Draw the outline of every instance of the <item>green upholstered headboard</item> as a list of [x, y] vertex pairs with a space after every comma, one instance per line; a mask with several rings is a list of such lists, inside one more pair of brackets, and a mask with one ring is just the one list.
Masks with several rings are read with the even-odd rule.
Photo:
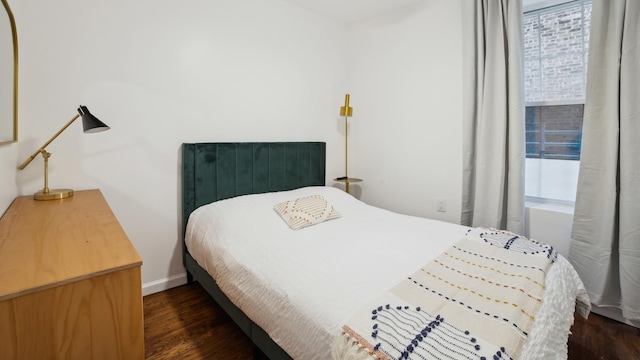
[[281, 142], [267, 143], [258, 143], [186, 143], [182, 145], [182, 237], [183, 263], [187, 271], [187, 281], [197, 280], [233, 319], [261, 350], [272, 359], [284, 359], [291, 360], [290, 356], [275, 343], [264, 330], [254, 323], [232, 303], [218, 287], [215, 281], [193, 258], [187, 251], [183, 238], [190, 213], [200, 206], [216, 201], [241, 195], [289, 190], [307, 186], [325, 186], [326, 143], [322, 142]]
[[189, 214], [198, 207], [212, 202], [241, 195], [289, 190], [307, 186], [325, 186], [325, 168], [326, 144], [322, 142], [248, 142], [246, 143], [186, 143], [182, 145], [182, 234], [184, 235]]

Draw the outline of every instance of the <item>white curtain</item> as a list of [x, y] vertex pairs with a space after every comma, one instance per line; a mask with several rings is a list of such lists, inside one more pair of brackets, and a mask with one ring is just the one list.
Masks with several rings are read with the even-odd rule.
[[569, 258], [584, 282], [591, 300], [595, 305], [618, 307], [626, 319], [640, 320], [640, 0], [594, 0], [592, 4], [592, 19], [589, 49], [586, 102], [585, 106], [581, 160]]
[[522, 234], [524, 230], [524, 172], [525, 150], [523, 70], [523, 47], [522, 4], [520, 0], [474, 0], [465, 2], [463, 6], [463, 66], [464, 95], [463, 112], [463, 183], [461, 223], [470, 226], [486, 226], [503, 229]]

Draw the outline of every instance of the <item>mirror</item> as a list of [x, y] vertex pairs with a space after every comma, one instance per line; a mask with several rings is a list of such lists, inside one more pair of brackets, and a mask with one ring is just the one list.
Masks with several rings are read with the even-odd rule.
[[18, 141], [17, 93], [18, 87], [17, 77], [18, 73], [18, 49], [16, 28], [13, 14], [8, 4], [7, 0], [1, 0], [5, 11], [0, 10], [0, 42], [2, 49], [0, 49], [0, 145]]

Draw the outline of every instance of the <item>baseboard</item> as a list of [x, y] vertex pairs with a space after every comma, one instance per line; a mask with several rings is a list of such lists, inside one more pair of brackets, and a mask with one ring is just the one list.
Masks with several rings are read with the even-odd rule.
[[600, 307], [592, 304], [592, 312], [597, 314], [617, 321], [640, 329], [640, 322], [629, 320], [622, 317], [622, 312], [618, 308], [608, 307]]
[[180, 274], [146, 283], [143, 284], [142, 288], [142, 292], [143, 296], [149, 295], [155, 293], [170, 289], [171, 288], [186, 284], [187, 282], [187, 277], [186, 272], [181, 274]]

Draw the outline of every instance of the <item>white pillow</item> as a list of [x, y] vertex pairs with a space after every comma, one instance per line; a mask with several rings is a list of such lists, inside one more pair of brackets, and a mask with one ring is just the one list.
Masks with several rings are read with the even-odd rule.
[[311, 196], [285, 201], [274, 206], [274, 209], [288, 225], [291, 229], [296, 230], [329, 220], [341, 217], [340, 213], [337, 212], [332, 205], [327, 202], [321, 195], [313, 195]]

